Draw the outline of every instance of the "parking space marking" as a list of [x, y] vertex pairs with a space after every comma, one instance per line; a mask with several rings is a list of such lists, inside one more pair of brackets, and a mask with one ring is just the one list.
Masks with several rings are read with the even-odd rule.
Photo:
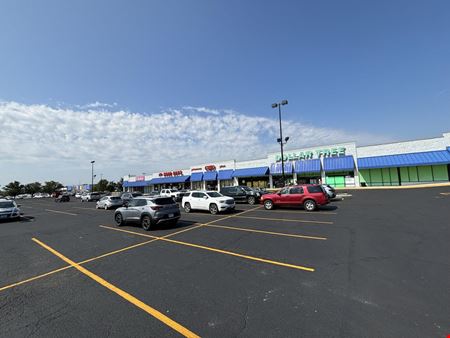
[[[129, 246], [113, 251], [94, 257], [87, 259], [76, 263], [81, 265], [106, 257], [113, 255], [139, 247], [159, 240], [160, 239], [153, 239], [147, 241]], [[4, 286], [0, 288], [0, 292], [23, 284], [34, 281], [64, 270], [72, 268], [73, 267], [69, 265], [64, 267], [47, 272], [21, 281]], [[173, 236], [186, 231], [200, 227], [202, 225], [197, 225], [190, 228], [184, 229], [180, 231], [174, 232], [162, 237], [168, 237]]]
[[298, 213], [312, 215], [318, 215], [316, 214], [325, 215], [337, 215], [337, 212], [318, 211], [313, 211], [313, 212], [298, 210], [284, 209], [282, 210], [265, 210], [265, 212], [286, 213]]
[[71, 207], [75, 209], [90, 210], [95, 211], [98, 209], [93, 208], [81, 207]]
[[327, 240], [327, 238], [323, 237], [312, 236], [304, 235], [292, 234], [276, 232], [272, 232], [268, 231], [237, 227], [227, 226], [222, 225], [211, 224], [205, 226], [208, 227], [221, 228], [226, 229], [240, 231], [252, 232], [266, 234], [280, 236], [292, 237], [297, 238], [316, 240]]
[[[229, 251], [219, 249], [196, 244], [185, 242], [175, 240], [171, 239], [144, 234], [127, 230], [114, 228], [109, 226], [100, 225], [100, 227], [111, 230], [133, 234], [140, 236], [152, 238], [157, 239], [168, 242], [185, 246], [192, 247], [205, 250], [224, 254], [228, 255], [247, 259], [266, 263], [274, 265], [286, 267], [301, 270], [310, 272], [314, 272], [315, 270], [314, 268], [286, 263], [275, 261], [257, 257], [250, 256]], [[200, 226], [205, 226], [204, 224]]]
[[185, 337], [200, 337], [194, 333], [157, 310], [146, 304], [132, 295], [110, 283], [104, 279], [76, 263], [44, 243], [33, 237], [32, 240], [79, 271], [104, 287], [115, 293], [132, 304], [144, 311], [165, 324]]
[[247, 216], [243, 216], [237, 215], [236, 218], [245, 218], [250, 219], [267, 220], [276, 221], [295, 222], [306, 223], [325, 224], [334, 224], [334, 222], [328, 221], [322, 221], [306, 220], [292, 219], [272, 218], [263, 217]]
[[78, 214], [72, 213], [61, 211], [54, 210], [50, 209], [45, 209], [45, 211], [56, 213], [65, 214], [73, 216], [78, 216]]

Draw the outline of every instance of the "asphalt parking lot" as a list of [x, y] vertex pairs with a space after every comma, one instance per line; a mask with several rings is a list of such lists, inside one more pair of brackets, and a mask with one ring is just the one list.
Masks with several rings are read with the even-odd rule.
[[183, 213], [177, 228], [161, 228], [147, 232], [136, 226], [116, 227], [113, 222], [113, 211], [95, 210], [95, 203], [82, 203], [77, 200], [59, 204], [50, 199], [22, 200], [23, 221], [0, 223], [0, 335], [6, 337], [92, 336], [143, 337], [190, 336], [299, 337], [446, 337], [450, 332], [450, 187], [420, 189], [352, 191], [352, 195], [317, 212], [308, 213], [300, 209], [278, 209], [268, 212], [261, 207], [238, 204], [235, 213], [212, 215], [203, 212]]

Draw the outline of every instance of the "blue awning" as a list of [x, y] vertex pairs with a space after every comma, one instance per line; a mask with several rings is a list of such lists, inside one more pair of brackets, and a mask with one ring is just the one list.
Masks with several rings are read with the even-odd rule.
[[202, 181], [203, 175], [203, 173], [201, 172], [196, 172], [191, 174], [191, 182], [198, 182]]
[[165, 177], [153, 178], [155, 179], [150, 180], [150, 184], [154, 185], [157, 184], [162, 184], [179, 183], [183, 183], [189, 180], [190, 176], [186, 175], [185, 176], [181, 176]]
[[[272, 163], [270, 169], [270, 174], [273, 175], [278, 175], [282, 174], [282, 167], [281, 162], [277, 163]], [[284, 168], [285, 174], [289, 174], [288, 175], [292, 174], [293, 168], [293, 163], [289, 161], [288, 162], [284, 162]]]
[[217, 180], [217, 172], [215, 171], [208, 171], [203, 174], [203, 181], [213, 181]]
[[234, 169], [229, 169], [225, 170], [220, 170], [218, 173], [218, 179], [221, 180], [231, 180], [233, 176], [232, 177]]
[[303, 160], [295, 161], [294, 166], [294, 171], [297, 173], [320, 173], [321, 169], [321, 164], [320, 159], [313, 159], [309, 160]]
[[450, 152], [445, 150], [441, 151], [436, 151], [422, 152], [403, 154], [368, 157], [358, 159], [358, 165], [359, 169], [383, 168], [392, 167], [418, 166], [427, 165], [431, 165], [450, 164]]
[[144, 187], [150, 185], [152, 180], [148, 180], [150, 181], [136, 181], [134, 182], [124, 181], [123, 184], [124, 187]]
[[347, 155], [349, 156], [331, 157], [327, 157], [323, 159], [323, 163], [325, 172], [347, 171], [353, 171], [354, 169], [354, 160], [352, 155]]
[[269, 171], [269, 167], [255, 167], [253, 168], [236, 169], [232, 176], [235, 177], [252, 177], [267, 176]]

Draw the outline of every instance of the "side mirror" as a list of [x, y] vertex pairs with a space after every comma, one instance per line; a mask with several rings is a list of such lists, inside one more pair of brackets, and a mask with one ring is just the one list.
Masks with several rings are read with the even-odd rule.
[[125, 208], [128, 208], [129, 207], [129, 203], [127, 202], [125, 202], [124, 205]]
[[281, 196], [281, 192], [277, 192], [277, 195]]
[[17, 207], [21, 207], [21, 204], [17, 204]]
[[203, 199], [205, 199], [205, 200], [209, 198], [206, 196], [204, 196]]

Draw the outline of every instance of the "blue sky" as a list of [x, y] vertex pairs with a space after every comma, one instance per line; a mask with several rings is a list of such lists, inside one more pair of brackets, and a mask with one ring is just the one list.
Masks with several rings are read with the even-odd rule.
[[[450, 129], [450, 1], [164, 1], [29, 1], [3, 0], [0, 6], [0, 101], [19, 103], [25, 107], [40, 104], [52, 107], [70, 107], [102, 102], [112, 105], [117, 110], [150, 115], [187, 106], [221, 110], [231, 110], [245, 116], [271, 118], [277, 115], [269, 106], [274, 100], [289, 99], [283, 115], [286, 119], [310, 126], [337, 129], [363, 143], [370, 143], [371, 137], [352, 136], [361, 133], [395, 140], [437, 136]], [[34, 175], [24, 174], [22, 179], [32, 179]]]

